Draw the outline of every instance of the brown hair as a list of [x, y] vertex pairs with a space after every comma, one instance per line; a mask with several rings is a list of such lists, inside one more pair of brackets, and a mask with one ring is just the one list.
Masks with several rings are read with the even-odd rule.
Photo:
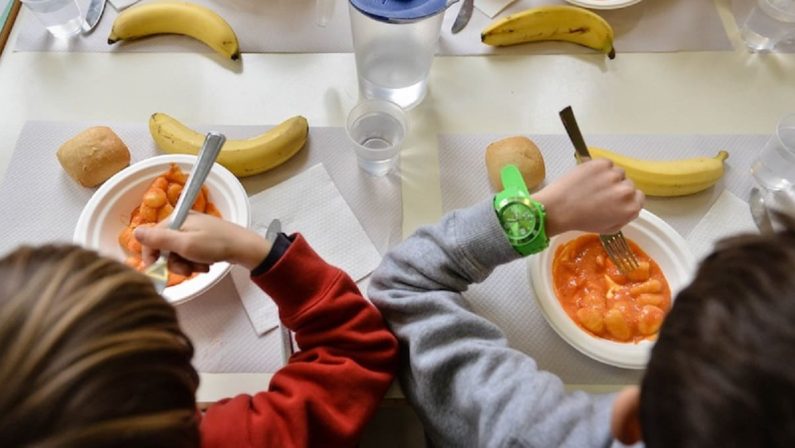
[[661, 330], [642, 383], [640, 415], [644, 441], [647, 447], [795, 447], [795, 227], [790, 219], [786, 231], [773, 235], [739, 237], [725, 241], [701, 264], [693, 283], [679, 294]]
[[115, 261], [100, 257], [96, 253], [72, 246], [50, 246], [37, 248], [22, 247], [0, 260], [0, 394], [0, 445], [18, 447], [183, 447], [199, 445], [195, 397], [199, 377], [190, 363], [194, 348], [178, 326], [174, 308], [158, 295], [146, 277]]

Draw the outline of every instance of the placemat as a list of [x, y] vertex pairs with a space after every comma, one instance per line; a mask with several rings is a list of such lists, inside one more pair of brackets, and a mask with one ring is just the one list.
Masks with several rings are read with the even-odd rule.
[[[504, 330], [512, 346], [534, 357], [542, 368], [560, 375], [565, 383], [608, 385], [636, 383], [642, 372], [611, 367], [582, 355], [557, 335], [547, 323], [537, 305], [529, 282], [527, 260], [518, 260], [498, 268], [485, 282], [473, 286], [465, 295], [476, 311], [494, 322]], [[768, 139], [765, 135], [678, 136], [674, 135], [586, 135], [587, 144], [606, 148], [629, 155], [651, 159], [674, 159], [699, 156], [714, 156], [722, 148], [730, 152], [725, 176], [715, 187], [694, 195], [677, 198], [648, 198], [646, 205], [647, 209], [664, 219], [683, 236], [687, 236], [707, 212], [723, 190], [727, 189], [744, 200], [748, 198], [753, 181], [749, 171], [752, 160]], [[494, 194], [489, 184], [484, 162], [485, 149], [489, 143], [507, 135], [458, 134], [439, 136], [440, 180], [444, 212], [473, 204]], [[574, 166], [574, 151], [567, 137], [563, 135], [530, 135], [542, 151], [547, 171], [545, 185]]]
[[[146, 124], [112, 123], [77, 123], [32, 121], [26, 123], [21, 133], [0, 188], [0, 193], [9, 212], [0, 213], [0, 253], [6, 253], [22, 243], [37, 244], [54, 241], [71, 242], [74, 227], [83, 207], [96, 189], [83, 188], [67, 176], [54, 155], [61, 144], [87, 127], [97, 125], [109, 125], [129, 147], [134, 162], [158, 154]], [[402, 212], [401, 185], [399, 172], [380, 178], [368, 176], [359, 170], [343, 128], [310, 128], [310, 136], [305, 148], [285, 164], [271, 171], [241, 180], [249, 196], [277, 184], [318, 163], [322, 163], [373, 243], [382, 254], [392, 245], [401, 240]], [[202, 372], [274, 372], [281, 364], [279, 332], [272, 332], [260, 338], [255, 333], [240, 302], [231, 277], [227, 276], [207, 293], [177, 307], [182, 326], [196, 347], [195, 366]], [[194, 126], [202, 132], [212, 129], [225, 133], [228, 138], [243, 138], [262, 133], [267, 127], [245, 126]]]
[[[316, 22], [315, 0], [238, 0], [222, 2], [215, 0], [192, 0], [214, 10], [227, 20], [237, 33], [242, 51], [249, 53], [347, 53], [352, 51], [348, 1], [334, 0], [334, 9], [326, 26], [320, 27]], [[713, 0], [645, 0], [636, 5], [618, 10], [597, 12], [610, 22], [616, 33], [615, 45], [618, 52], [656, 52], [728, 50], [732, 48]], [[21, 30], [14, 49], [21, 51], [148, 52], [213, 52], [208, 47], [187, 37], [173, 36], [160, 36], [109, 46], [106, 41], [117, 12], [110, 4], [95, 31], [87, 36], [78, 36], [68, 41], [53, 39], [32, 14], [24, 14], [20, 21]], [[449, 31], [461, 6], [455, 3], [445, 14], [438, 55], [522, 54], [547, 54], [588, 53], [593, 51], [572, 44], [550, 43], [529, 44], [497, 49], [481, 44], [479, 32], [493, 20], [476, 8], [470, 22], [464, 30], [454, 35]], [[564, 4], [564, 0], [519, 0], [504, 10], [501, 16], [544, 4]], [[90, 0], [77, 0], [84, 12]]]
[[[731, 10], [738, 28], [738, 29], [742, 29], [744, 22], [757, 2], [756, 0], [731, 0]], [[774, 52], [785, 53], [795, 53], [795, 25], [792, 25], [793, 31], [789, 39], [783, 42], [780, 42], [774, 50]]]

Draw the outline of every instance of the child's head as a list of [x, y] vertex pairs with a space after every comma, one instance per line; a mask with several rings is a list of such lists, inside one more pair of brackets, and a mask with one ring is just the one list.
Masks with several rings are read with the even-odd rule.
[[701, 264], [693, 283], [679, 294], [661, 330], [642, 383], [637, 411], [643, 439], [647, 447], [706, 447], [710, 446], [775, 447], [795, 446], [795, 226], [790, 222], [789, 230], [776, 235], [740, 237], [725, 241]]
[[0, 398], [0, 446], [75, 447], [115, 446], [124, 447], [175, 447], [198, 446], [199, 440], [195, 399], [198, 377], [190, 362], [194, 348], [178, 326], [175, 310], [158, 295], [146, 277], [118, 263], [77, 247], [47, 246], [39, 248], [22, 247], [0, 261]]

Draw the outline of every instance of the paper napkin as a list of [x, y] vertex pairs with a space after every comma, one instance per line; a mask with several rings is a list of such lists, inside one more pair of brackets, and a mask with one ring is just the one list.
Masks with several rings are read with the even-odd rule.
[[109, 0], [109, 1], [117, 11], [120, 11], [138, 2], [140, 0]]
[[493, 18], [502, 11], [517, 0], [475, 0], [474, 6], [489, 17]]
[[728, 190], [724, 190], [704, 217], [692, 230], [686, 239], [697, 260], [701, 260], [712, 252], [717, 241], [730, 236], [743, 233], [758, 233], [749, 209], [749, 204], [735, 195]]
[[[370, 274], [381, 261], [380, 255], [322, 164], [317, 164], [303, 172], [269, 189], [250, 197], [253, 229], [264, 236], [271, 219], [278, 218], [282, 224], [282, 231], [287, 234], [300, 232], [319, 255], [327, 262], [342, 269], [357, 282]], [[254, 328], [258, 334], [264, 334], [278, 326], [278, 310], [270, 298], [250, 281], [248, 270], [235, 268], [231, 273], [243, 305]]]

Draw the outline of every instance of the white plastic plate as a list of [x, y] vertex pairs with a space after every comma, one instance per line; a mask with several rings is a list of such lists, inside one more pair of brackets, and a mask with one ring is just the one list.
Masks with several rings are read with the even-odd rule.
[[[128, 256], [118, 243], [118, 237], [123, 228], [129, 224], [132, 210], [140, 204], [144, 193], [156, 177], [166, 172], [171, 163], [176, 163], [186, 174], [190, 172], [196, 160], [194, 155], [162, 155], [143, 160], [128, 167], [111, 177], [95, 192], [82, 211], [74, 232], [73, 241], [77, 244], [96, 250], [103, 255], [123, 261]], [[205, 183], [209, 191], [210, 200], [215, 204], [224, 219], [245, 227], [250, 225], [250, 208], [247, 194], [238, 179], [225, 168], [216, 163], [211, 170]], [[177, 285], [165, 288], [162, 295], [172, 304], [182, 303], [204, 292], [220, 280], [229, 272], [230, 264], [223, 262], [212, 264], [209, 272], [200, 274]]]
[[[583, 234], [583, 232], [572, 231], [558, 235], [551, 239], [549, 248], [543, 252], [528, 258], [530, 280], [537, 300], [547, 321], [560, 337], [582, 353], [594, 359], [607, 364], [628, 369], [643, 369], [647, 363], [654, 342], [646, 340], [636, 343], [623, 343], [615, 342], [592, 335], [577, 325], [564, 310], [555, 293], [551, 274], [554, 255], [559, 246]], [[658, 264], [666, 277], [673, 296], [688, 285], [696, 269], [696, 261], [684, 239], [664, 221], [646, 210], [642, 210], [639, 217], [622, 229], [624, 236], [632, 240]]]

